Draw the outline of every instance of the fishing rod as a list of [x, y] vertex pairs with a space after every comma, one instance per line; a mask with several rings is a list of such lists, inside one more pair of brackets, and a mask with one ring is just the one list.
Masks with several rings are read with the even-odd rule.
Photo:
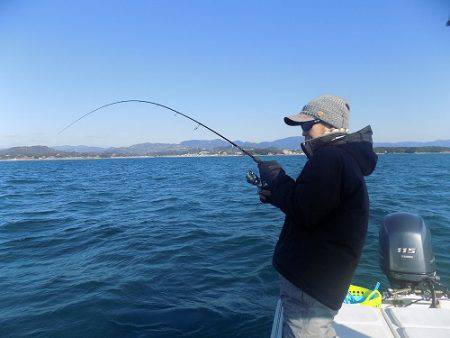
[[240, 150], [243, 154], [249, 156], [254, 162], [258, 164], [262, 162], [259, 158], [243, 148], [220, 133], [209, 127], [203, 123], [195, 119], [188, 115], [168, 106], [155, 102], [145, 100], [131, 99], [129, 100], [122, 100], [109, 103], [96, 108], [86, 113], [66, 126], [58, 132], [58, 136], [59, 135], [72, 126], [81, 120], [99, 110], [112, 106], [125, 103], [141, 103], [148, 104], [160, 107], [168, 110], [173, 112], [177, 115], [184, 117], [196, 123], [198, 129], [198, 126], [202, 126], [226, 141], [236, 148]]

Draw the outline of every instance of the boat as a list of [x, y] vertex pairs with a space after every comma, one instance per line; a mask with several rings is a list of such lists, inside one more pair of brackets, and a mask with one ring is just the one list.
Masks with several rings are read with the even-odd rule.
[[[377, 307], [365, 306], [358, 304], [343, 304], [335, 318], [333, 323], [337, 336], [343, 338], [366, 338], [370, 337], [383, 338], [391, 337], [400, 338], [450, 338], [450, 302], [448, 290], [440, 281], [436, 271], [435, 260], [431, 244], [431, 234], [423, 219], [419, 216], [414, 214], [398, 212], [385, 217], [380, 227], [379, 236], [379, 260], [381, 269], [388, 279], [391, 287], [384, 292], [381, 303]], [[282, 338], [283, 314], [282, 302], [278, 298], [270, 338]]]

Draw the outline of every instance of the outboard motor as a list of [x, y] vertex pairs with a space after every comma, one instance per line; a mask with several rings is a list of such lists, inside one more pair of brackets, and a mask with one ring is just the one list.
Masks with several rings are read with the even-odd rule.
[[419, 216], [414, 214], [398, 212], [387, 215], [383, 221], [379, 231], [379, 262], [381, 268], [394, 288], [408, 288], [415, 289], [419, 284], [437, 279], [435, 263], [435, 257], [433, 253], [430, 232], [423, 219]]

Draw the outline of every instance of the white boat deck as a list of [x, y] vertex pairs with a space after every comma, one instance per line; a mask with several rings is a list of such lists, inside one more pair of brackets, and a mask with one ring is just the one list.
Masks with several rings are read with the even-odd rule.
[[353, 338], [360, 337], [394, 337], [389, 326], [386, 322], [381, 311], [375, 308], [345, 304], [344, 304], [338, 314], [335, 318], [334, 325], [338, 337], [349, 337]]
[[[385, 305], [380, 309], [356, 305], [344, 304], [333, 322], [338, 337], [343, 338], [367, 338], [371, 337], [382, 338], [394, 337], [397, 338], [420, 338], [424, 337], [435, 338], [450, 338], [450, 300], [440, 300], [440, 308], [435, 309], [429, 308], [430, 302], [421, 302], [405, 307], [394, 307], [391, 305]], [[283, 312], [281, 302], [279, 299], [276, 310], [272, 330], [271, 338], [282, 338], [282, 320]]]

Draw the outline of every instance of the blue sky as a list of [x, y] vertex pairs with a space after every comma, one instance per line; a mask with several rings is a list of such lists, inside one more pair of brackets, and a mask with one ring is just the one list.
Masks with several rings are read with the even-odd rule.
[[80, 144], [104, 146], [132, 144], [142, 142], [176, 142], [188, 139], [211, 139], [216, 137], [200, 128], [194, 131], [191, 123], [164, 111], [145, 105], [130, 104], [101, 111], [58, 136], [56, 132], [72, 120], [96, 106], [119, 99], [136, 98], [158, 101], [190, 114], [233, 139], [253, 141], [271, 140], [300, 134], [298, 128], [284, 126], [282, 116], [295, 112], [311, 98], [326, 93], [341, 95], [349, 101], [352, 109], [350, 128], [355, 130], [371, 123], [377, 141], [450, 139], [450, 27], [444, 27], [450, 13], [450, 2], [446, 0], [350, 1], [86, 1], [24, 1], [0, 0], [0, 147], [39, 144], [51, 145]]

